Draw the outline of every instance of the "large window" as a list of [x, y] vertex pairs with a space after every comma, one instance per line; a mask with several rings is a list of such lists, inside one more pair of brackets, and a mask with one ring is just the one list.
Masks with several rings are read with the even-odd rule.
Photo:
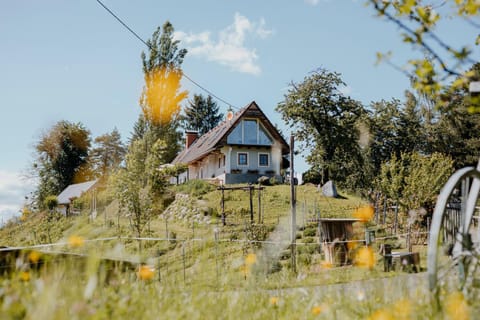
[[238, 153], [237, 156], [237, 162], [238, 166], [248, 166], [248, 153]]
[[260, 122], [255, 119], [244, 119], [238, 123], [236, 127], [232, 130], [227, 139], [227, 143], [232, 144], [262, 145], [269, 145], [273, 144], [273, 140], [271, 139], [269, 135], [263, 127]]
[[264, 167], [268, 167], [269, 165], [269, 154], [265, 153], [259, 153], [259, 166]]

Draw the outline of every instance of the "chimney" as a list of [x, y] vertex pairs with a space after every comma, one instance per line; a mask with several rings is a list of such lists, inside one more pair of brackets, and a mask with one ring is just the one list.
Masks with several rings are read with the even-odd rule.
[[186, 138], [186, 149], [188, 149], [191, 145], [198, 137], [198, 132], [196, 131], [191, 130], [187, 130], [186, 132], [185, 130]]

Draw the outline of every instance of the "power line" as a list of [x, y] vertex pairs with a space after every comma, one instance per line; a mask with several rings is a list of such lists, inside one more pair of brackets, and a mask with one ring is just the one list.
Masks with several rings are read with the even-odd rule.
[[[153, 49], [151, 45], [144, 40], [131, 28], [124, 22], [111, 10], [103, 3], [99, 0], [95, 1], [100, 5], [111, 15], [131, 33], [140, 41], [151, 50]], [[207, 89], [194, 80], [182, 71], [183, 76], [192, 83], [199, 88], [210, 95], [211, 96], [222, 102], [231, 108], [239, 110], [238, 109], [230, 103], [214, 94], [213, 92]]]

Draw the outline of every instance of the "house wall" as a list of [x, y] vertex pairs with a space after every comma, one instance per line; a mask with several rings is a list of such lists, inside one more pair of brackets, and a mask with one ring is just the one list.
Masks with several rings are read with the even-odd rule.
[[[271, 148], [242, 147], [236, 146], [222, 148], [222, 153], [225, 153], [226, 159], [225, 173], [250, 173], [269, 174], [280, 174], [281, 163], [282, 159], [281, 148], [279, 144], [278, 145], [274, 144]], [[248, 165], [238, 165], [238, 153], [246, 153], [248, 156]], [[259, 154], [268, 154], [269, 160], [268, 166], [259, 166]]]

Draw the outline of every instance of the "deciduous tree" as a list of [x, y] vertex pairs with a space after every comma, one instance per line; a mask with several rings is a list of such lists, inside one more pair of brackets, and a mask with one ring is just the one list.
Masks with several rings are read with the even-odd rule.
[[43, 134], [35, 145], [35, 149], [37, 157], [34, 163], [33, 168], [39, 179], [39, 183], [36, 194], [37, 198], [37, 202], [39, 206], [43, 206], [43, 200], [50, 195], [57, 195], [70, 184], [86, 181], [92, 177], [90, 169], [88, 166], [88, 157], [91, 140], [89, 131], [80, 123], [73, 123], [66, 121], [60, 121]]
[[[341, 184], [361, 173], [363, 158], [359, 141], [358, 123], [365, 111], [360, 103], [343, 94], [339, 89], [346, 84], [340, 79], [340, 74], [323, 69], [319, 69], [308, 76], [300, 83], [291, 83], [290, 87], [282, 102], [277, 106], [276, 110], [281, 113], [283, 120], [293, 129], [298, 140], [311, 152], [306, 159], [315, 170], [322, 173], [322, 184], [332, 178]], [[353, 180], [360, 181], [362, 177], [358, 177]]]

